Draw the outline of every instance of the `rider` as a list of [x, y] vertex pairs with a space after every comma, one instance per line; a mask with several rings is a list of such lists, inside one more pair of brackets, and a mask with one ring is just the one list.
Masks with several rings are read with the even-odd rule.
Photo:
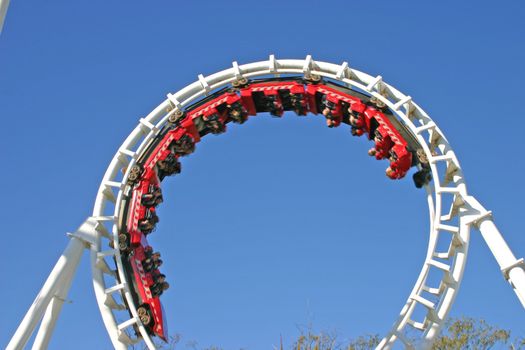
[[374, 156], [378, 160], [386, 158], [389, 156], [389, 152], [392, 147], [394, 143], [388, 133], [386, 128], [381, 125], [377, 127], [374, 133], [374, 137], [375, 147], [371, 148], [368, 152], [369, 156]]
[[226, 131], [226, 127], [222, 121], [218, 112], [215, 108], [214, 108], [207, 111], [202, 115], [202, 119], [207, 129], [213, 134], [218, 134], [222, 133]]
[[183, 156], [188, 155], [194, 152], [195, 148], [195, 143], [194, 138], [187, 134], [185, 134], [173, 142], [172, 147], [173, 152], [178, 156]]
[[351, 108], [347, 108], [350, 116], [349, 120], [351, 127], [351, 132], [353, 136], [360, 136], [364, 134], [365, 132], [366, 125], [362, 113], [356, 111]]
[[164, 160], [159, 160], [157, 163], [157, 167], [159, 171], [159, 177], [164, 178], [165, 176], [169, 176], [175, 174], [177, 174], [181, 172], [181, 165], [176, 156], [171, 151], [166, 157]]
[[400, 179], [404, 177], [408, 171], [411, 166], [412, 160], [412, 154], [406, 150], [406, 147], [399, 145], [395, 145], [390, 152], [390, 166], [386, 170], [386, 174], [389, 178], [394, 179]]
[[145, 271], [150, 272], [157, 270], [163, 264], [163, 260], [162, 259], [158, 259], [153, 261], [153, 260], [146, 264], [143, 264], [143, 267]]
[[141, 219], [138, 222], [138, 227], [143, 234], [146, 235], [150, 233], [154, 230], [155, 226], [159, 221], [159, 219], [155, 212], [155, 209], [152, 207], [147, 210], [145, 216]]
[[150, 291], [151, 291], [153, 297], [157, 297], [161, 296], [163, 292], [169, 288], [169, 286], [168, 282], [164, 282], [160, 283], [156, 283], [150, 287]]
[[342, 120], [342, 115], [343, 113], [341, 104], [338, 98], [330, 94], [326, 95], [323, 95], [322, 99], [322, 103], [324, 107], [322, 113], [326, 118], [326, 122], [327, 126], [331, 128], [339, 126]]
[[147, 207], [154, 207], [163, 202], [162, 191], [161, 193], [161, 188], [157, 186], [153, 186], [150, 188], [150, 192], [143, 194], [141, 200], [142, 204]]

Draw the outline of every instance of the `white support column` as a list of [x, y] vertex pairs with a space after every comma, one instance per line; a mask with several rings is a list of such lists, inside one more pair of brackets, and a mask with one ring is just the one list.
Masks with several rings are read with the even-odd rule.
[[[57, 320], [72, 283], [75, 273], [81, 258], [83, 254], [79, 254], [71, 257], [71, 260], [68, 264], [67, 269], [64, 273], [56, 294], [54, 295], [49, 304], [43, 318], [37, 334], [33, 343], [32, 350], [47, 349]], [[75, 237], [72, 239], [79, 239]]]
[[504, 276], [509, 282], [517, 295], [524, 308], [525, 308], [525, 265], [522, 259], [518, 260], [515, 256], [492, 220], [491, 216], [483, 218], [480, 222], [477, 223], [482, 236], [489, 247], [501, 269]]
[[3, 28], [4, 20], [6, 15], [10, 0], [0, 0], [0, 35], [1, 33]]
[[85, 241], [75, 236], [71, 236], [71, 239], [43, 286], [12, 338], [7, 346], [6, 350], [16, 350], [24, 348], [28, 340], [33, 333], [36, 326], [42, 318], [52, 299], [60, 289], [61, 284], [65, 282], [63, 277], [69, 275], [68, 271], [72, 269], [75, 270], [86, 246]]
[[51, 338], [51, 336], [59, 316], [64, 300], [56, 296], [54, 296], [48, 306], [45, 313], [34, 341], [33, 345], [31, 349], [34, 350], [43, 349], [47, 349]]

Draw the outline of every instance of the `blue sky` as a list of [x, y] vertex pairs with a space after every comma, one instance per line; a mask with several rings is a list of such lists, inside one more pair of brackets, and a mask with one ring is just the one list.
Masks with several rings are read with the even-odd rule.
[[[350, 66], [373, 75], [381, 74], [388, 83], [413, 97], [439, 125], [455, 149], [467, 179], [468, 189], [494, 214], [496, 223], [519, 258], [525, 256], [525, 238], [522, 221], [524, 207], [523, 164], [521, 155], [525, 123], [523, 108], [525, 6], [520, 2], [441, 2], [437, 5], [412, 1], [376, 1], [372, 3], [329, 0], [322, 2], [292, 1], [153, 2], [57, 1], [12, 1], [0, 40], [0, 101], [3, 199], [0, 211], [5, 247], [1, 258], [3, 316], [0, 321], [0, 344], [7, 343], [67, 243], [65, 232], [72, 231], [91, 213], [98, 184], [112, 156], [137, 121], [173, 92], [196, 80], [198, 74], [207, 75], [231, 66], [233, 60], [244, 63], [267, 59], [270, 53], [279, 58], [302, 58], [309, 54], [318, 60], [338, 63], [348, 61]], [[288, 113], [281, 121], [261, 114], [241, 126], [232, 125], [226, 135], [206, 137], [193, 155], [183, 161], [183, 173], [164, 184], [165, 202], [159, 210], [161, 222], [150, 242], [164, 254], [164, 271], [173, 287], [163, 296], [172, 332], [182, 334], [181, 348], [193, 340], [201, 347], [216, 345], [229, 349], [268, 349], [282, 338], [289, 345], [303, 326], [311, 323], [316, 330], [337, 331], [342, 339], [389, 330], [414, 284], [426, 252], [428, 221], [425, 197], [408, 180], [393, 182], [384, 177], [385, 162], [374, 161], [365, 154], [370, 145], [365, 139], [352, 138], [346, 128], [328, 129], [319, 117], [298, 118]], [[465, 277], [451, 316], [477, 316], [524, 337], [525, 313], [478, 233], [473, 231]], [[85, 255], [59, 321], [50, 349], [110, 349], [110, 345], [93, 296], [89, 264]]]

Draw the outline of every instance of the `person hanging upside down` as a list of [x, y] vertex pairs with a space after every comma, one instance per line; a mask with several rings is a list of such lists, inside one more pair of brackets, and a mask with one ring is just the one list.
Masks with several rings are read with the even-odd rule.
[[146, 272], [151, 272], [157, 270], [163, 264], [163, 260], [162, 259], [158, 259], [153, 261], [154, 260], [149, 261], [149, 263], [143, 264], [143, 267]]
[[167, 277], [163, 274], [159, 273], [153, 275], [153, 279], [155, 283], [161, 283], [165, 282], [166, 278]]
[[365, 124], [364, 119], [361, 114], [358, 113], [353, 111], [349, 108], [350, 116], [349, 120], [351, 127], [351, 132], [353, 136], [360, 136], [364, 134], [365, 132]]
[[173, 153], [170, 152], [166, 157], [164, 160], [159, 160], [157, 163], [157, 167], [159, 171], [159, 176], [162, 180], [165, 176], [170, 176], [174, 174], [179, 174], [181, 171], [181, 164]]
[[158, 262], [159, 261], [161, 256], [159, 252], [153, 252], [150, 257], [147, 258], [142, 261], [143, 266], [147, 266], [151, 267], [149, 269], [150, 271], [154, 263]]
[[294, 111], [297, 115], [306, 115], [307, 111], [306, 102], [303, 94], [292, 94], [292, 92], [289, 96], [290, 100], [290, 104], [291, 104]]
[[147, 210], [145, 215], [143, 218], [138, 221], [138, 227], [143, 234], [146, 235], [150, 233], [155, 229], [155, 225], [159, 222], [159, 219], [155, 212], [155, 210], [153, 207], [148, 210]]
[[172, 143], [172, 149], [174, 153], [178, 156], [183, 156], [188, 155], [194, 152], [195, 148], [195, 142], [193, 138], [189, 135], [185, 134], [177, 140]]
[[222, 133], [226, 131], [226, 128], [224, 124], [220, 119], [220, 117], [217, 111], [215, 110], [211, 110], [208, 114], [204, 114], [202, 115], [202, 119], [207, 129], [213, 134], [218, 134]]
[[375, 156], [377, 160], [383, 159], [388, 157], [390, 149], [393, 147], [394, 143], [383, 126], [379, 126], [374, 133], [374, 137], [375, 147], [370, 149], [367, 153], [371, 156]]
[[166, 291], [169, 287], [169, 286], [168, 282], [164, 282], [160, 283], [157, 283], [151, 286], [150, 289], [151, 292], [153, 297], [160, 297], [164, 291]]
[[406, 147], [399, 145], [395, 145], [390, 152], [390, 166], [386, 170], [386, 174], [389, 178], [394, 179], [400, 179], [404, 177], [410, 168], [412, 163], [412, 154], [407, 151]]
[[265, 100], [266, 110], [272, 115], [277, 117], [281, 117], [283, 115], [284, 111], [283, 106], [277, 94], [273, 95], [267, 95], [265, 96]]
[[155, 186], [151, 191], [142, 195], [141, 201], [142, 205], [146, 206], [147, 207], [154, 207], [163, 202], [162, 191], [161, 193], [161, 188]]
[[229, 113], [229, 117], [234, 123], [243, 124], [248, 118], [248, 114], [246, 110], [240, 102], [236, 102], [228, 106], [227, 104], [227, 106]]
[[335, 97], [331, 95], [323, 95], [322, 99], [322, 103], [324, 107], [322, 113], [325, 117], [327, 126], [331, 128], [339, 126], [342, 120], [342, 107], [339, 100]]

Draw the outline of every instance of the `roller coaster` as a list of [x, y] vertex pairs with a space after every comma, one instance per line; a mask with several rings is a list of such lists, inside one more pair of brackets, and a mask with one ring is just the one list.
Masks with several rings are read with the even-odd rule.
[[[467, 190], [460, 164], [449, 143], [434, 121], [409, 97], [383, 81], [381, 76], [373, 77], [352, 68], [345, 62], [341, 65], [315, 61], [309, 55], [303, 60], [276, 59], [272, 54], [268, 60], [240, 66], [234, 61], [231, 68], [206, 77], [199, 75], [197, 81], [171, 95], [148, 115], [142, 119], [117, 151], [101, 182], [92, 214], [70, 237], [70, 242], [7, 347], [11, 350], [24, 348], [39, 322], [42, 322], [33, 344], [34, 349], [46, 348], [82, 253], [85, 248], [90, 250], [93, 284], [99, 308], [113, 346], [120, 350], [142, 341], [151, 349], [155, 349], [153, 338], [168, 339], [167, 321], [161, 299], [169, 285], [161, 271], [163, 261], [148, 240], [154, 241], [154, 232], [159, 221], [156, 209], [164, 200], [161, 187], [164, 180], [181, 172], [183, 157], [191, 156], [205, 135], [226, 133], [229, 123], [243, 124], [258, 113], [267, 113], [276, 118], [282, 118], [293, 112], [302, 119], [315, 114], [323, 118], [329, 128], [347, 128], [350, 136], [368, 138], [371, 147], [367, 154], [385, 164], [385, 174], [389, 179], [411, 181], [426, 196], [429, 210], [429, 242], [424, 263], [414, 286], [392, 327], [379, 344], [378, 349], [389, 349], [400, 346], [409, 349], [429, 348], [442, 327], [457, 295], [466, 263], [471, 227], [479, 230], [495, 257], [503, 274], [525, 308], [525, 265], [523, 259], [516, 259], [495, 225], [491, 214]], [[438, 281], [429, 277], [437, 273], [440, 277]]]

